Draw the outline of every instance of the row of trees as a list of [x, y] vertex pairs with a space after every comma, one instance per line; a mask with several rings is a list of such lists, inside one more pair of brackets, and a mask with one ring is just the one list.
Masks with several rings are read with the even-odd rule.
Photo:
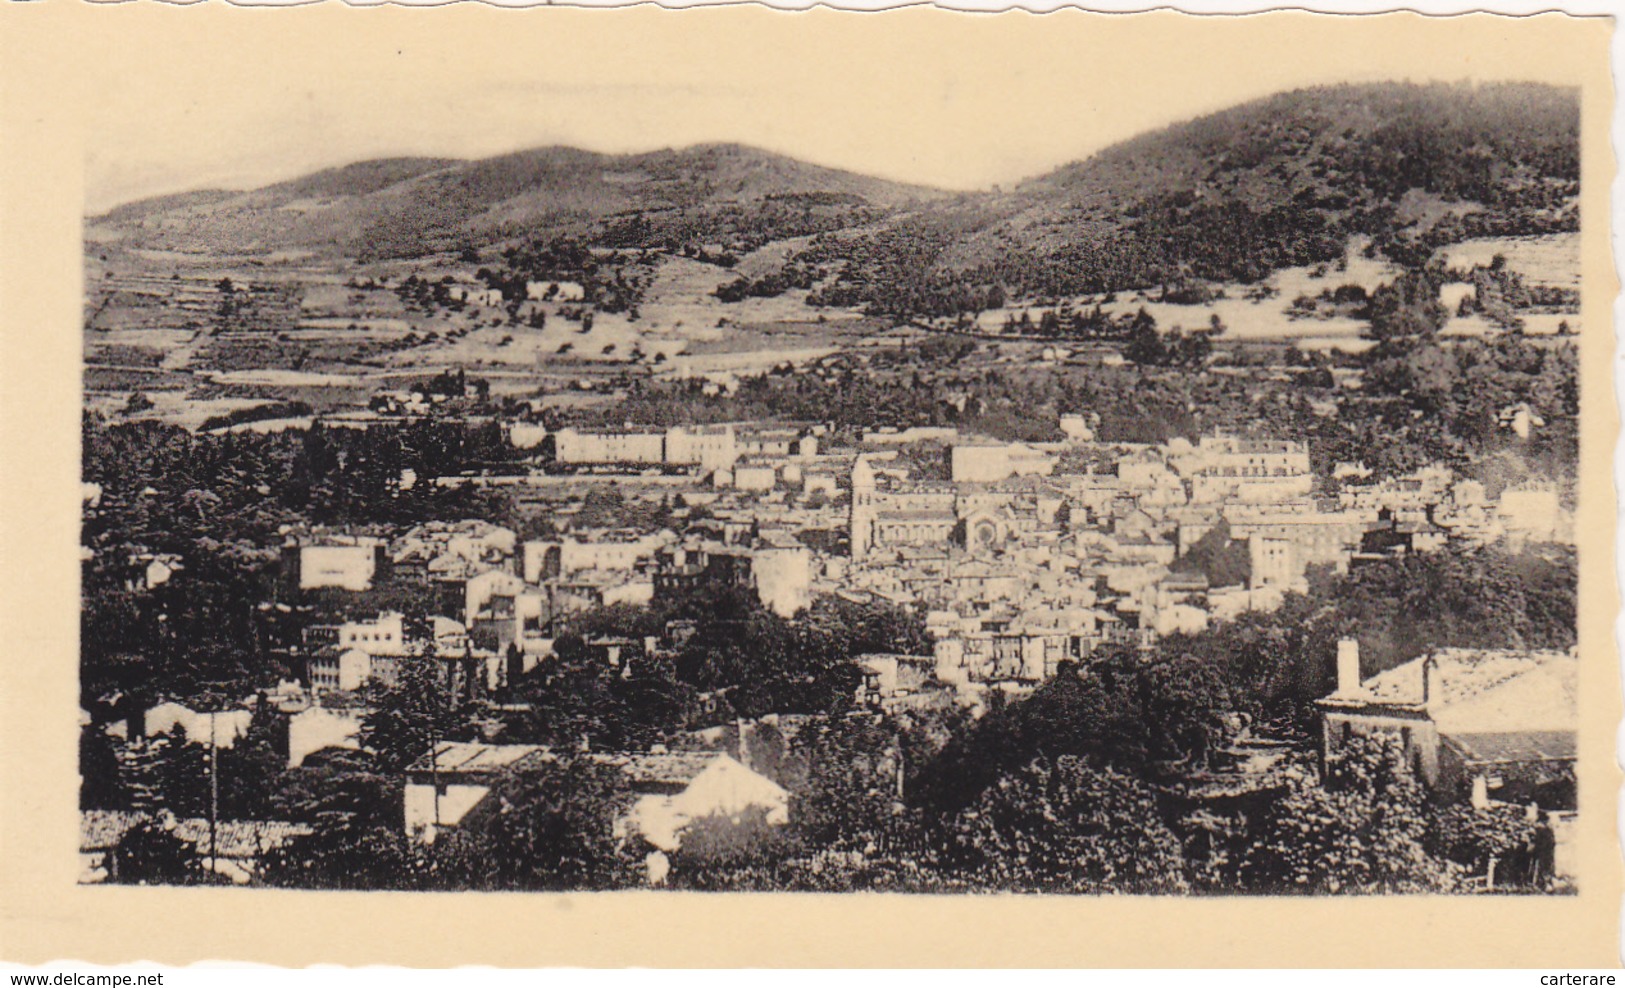
[[[748, 419], [827, 421], [843, 436], [880, 426], [947, 425], [1021, 442], [1059, 439], [1058, 414], [1083, 408], [1101, 416], [1097, 434], [1102, 441], [1160, 443], [1178, 435], [1193, 439], [1219, 428], [1244, 435], [1306, 440], [1317, 473], [1329, 476], [1338, 462], [1365, 462], [1378, 478], [1405, 474], [1430, 464], [1444, 464], [1471, 476], [1486, 458], [1506, 453], [1523, 460], [1532, 472], [1560, 481], [1572, 478], [1577, 463], [1578, 351], [1570, 342], [1550, 345], [1509, 336], [1488, 340], [1438, 341], [1424, 338], [1377, 347], [1364, 356], [1343, 358], [1343, 364], [1366, 372], [1360, 390], [1338, 388], [1328, 366], [1284, 382], [1265, 373], [1224, 375], [1203, 373], [1211, 348], [1210, 333], [1162, 334], [1150, 316], [1133, 318], [1132, 368], [969, 367], [964, 341], [931, 341], [930, 363], [876, 357], [867, 367], [839, 361], [810, 374], [748, 378], [733, 395], [710, 396], [696, 383], [634, 383], [625, 398], [585, 423], [635, 422], [662, 426]], [[1502, 427], [1501, 411], [1524, 402], [1547, 424], [1526, 440]], [[1335, 402], [1336, 414], [1326, 415], [1317, 398]]]

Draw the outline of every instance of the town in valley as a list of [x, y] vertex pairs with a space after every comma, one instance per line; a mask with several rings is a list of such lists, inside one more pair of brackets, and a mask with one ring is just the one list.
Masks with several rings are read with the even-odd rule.
[[199, 190], [135, 202], [86, 218], [80, 739], [82, 882], [348, 889], [838, 891], [1216, 894], [1571, 893], [1576, 889], [1579, 93], [1550, 86], [1381, 83], [1300, 89], [1145, 135], [1006, 190], [956, 193], [868, 178], [733, 144], [616, 155], [554, 147], [481, 160], [402, 158], [350, 164], [256, 190]]

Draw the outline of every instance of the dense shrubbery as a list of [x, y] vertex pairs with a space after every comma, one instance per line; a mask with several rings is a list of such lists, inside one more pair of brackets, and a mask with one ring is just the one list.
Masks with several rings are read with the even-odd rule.
[[724, 303], [737, 302], [750, 297], [769, 298], [779, 296], [792, 289], [810, 289], [821, 275], [818, 270], [802, 266], [786, 266], [778, 271], [753, 279], [742, 278], [719, 285], [713, 294]]
[[[662, 249], [730, 269], [739, 256], [776, 241], [817, 235], [869, 224], [883, 218], [887, 212], [855, 196], [832, 193], [770, 196], [750, 203], [717, 203], [682, 210], [640, 211], [629, 216], [617, 216], [599, 223], [593, 240], [608, 247]], [[721, 244], [722, 252], [713, 254], [706, 246]]]
[[236, 410], [206, 419], [199, 427], [198, 431], [205, 432], [248, 423], [278, 419], [311, 415], [313, 410], [307, 403], [299, 401], [288, 401], [271, 403]]

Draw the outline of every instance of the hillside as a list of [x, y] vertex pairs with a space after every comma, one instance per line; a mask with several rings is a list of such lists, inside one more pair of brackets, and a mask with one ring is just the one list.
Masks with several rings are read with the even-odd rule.
[[[473, 161], [395, 159], [358, 163], [245, 193], [195, 193], [125, 205], [91, 221], [130, 246], [245, 255], [279, 249], [334, 250], [361, 258], [411, 256], [529, 235], [540, 228], [617, 241], [624, 246], [659, 246], [674, 238], [705, 240], [727, 230], [762, 225], [762, 242], [875, 220], [891, 207], [938, 196], [938, 192], [825, 168], [740, 145], [701, 145], [692, 148], [616, 156], [563, 147], [548, 147]], [[807, 226], [805, 213], [833, 214], [833, 219]]]
[[966, 296], [995, 283], [1018, 296], [1141, 289], [1190, 279], [1251, 282], [1279, 268], [1334, 260], [1354, 233], [1372, 237], [1379, 253], [1412, 264], [1440, 245], [1473, 237], [1575, 230], [1578, 224], [1578, 94], [1573, 90], [1530, 84], [1470, 86], [1387, 84], [1314, 88], [1281, 94], [1141, 136], [1022, 184], [1006, 194], [967, 198], [915, 215], [862, 237], [826, 238], [808, 251], [810, 260], [858, 259], [849, 281], [859, 290], [834, 294], [898, 313], [952, 314]]
[[772, 271], [751, 269], [767, 294], [789, 284], [812, 290], [812, 304], [854, 306], [896, 316], [951, 316], [985, 307], [990, 299], [1073, 295], [1208, 282], [1254, 282], [1278, 269], [1332, 262], [1358, 234], [1380, 255], [1403, 265], [1418, 264], [1440, 246], [1472, 238], [1572, 231], [1578, 228], [1578, 96], [1574, 90], [1533, 84], [1469, 85], [1382, 83], [1313, 88], [1280, 94], [1149, 133], [1001, 192], [953, 195], [817, 166], [741, 145], [718, 144], [621, 156], [553, 146], [479, 160], [393, 159], [354, 164], [246, 193], [200, 192], [129, 204], [92, 221], [99, 240], [209, 254], [252, 254], [294, 249], [372, 261], [563, 237], [588, 246], [744, 255], [776, 242]]

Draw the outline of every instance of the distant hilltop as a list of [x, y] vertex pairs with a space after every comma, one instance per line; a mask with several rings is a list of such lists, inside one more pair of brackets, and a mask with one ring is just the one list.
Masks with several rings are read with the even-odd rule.
[[621, 156], [553, 146], [478, 160], [398, 158], [357, 163], [246, 192], [206, 190], [128, 203], [89, 221], [97, 243], [208, 254], [251, 255], [296, 250], [361, 261], [498, 249], [542, 237], [567, 237], [602, 249], [723, 250], [742, 256], [772, 245], [785, 267], [834, 261], [846, 264], [830, 298], [893, 314], [928, 315], [935, 296], [995, 285], [1020, 295], [1115, 291], [1188, 280], [1253, 281], [1279, 268], [1332, 261], [1354, 234], [1370, 238], [1373, 249], [1402, 262], [1462, 239], [1578, 229], [1579, 99], [1576, 89], [1529, 83], [1483, 85], [1378, 83], [1319, 87], [1283, 93], [1145, 134], [1001, 192], [956, 193], [873, 178], [731, 143]]

